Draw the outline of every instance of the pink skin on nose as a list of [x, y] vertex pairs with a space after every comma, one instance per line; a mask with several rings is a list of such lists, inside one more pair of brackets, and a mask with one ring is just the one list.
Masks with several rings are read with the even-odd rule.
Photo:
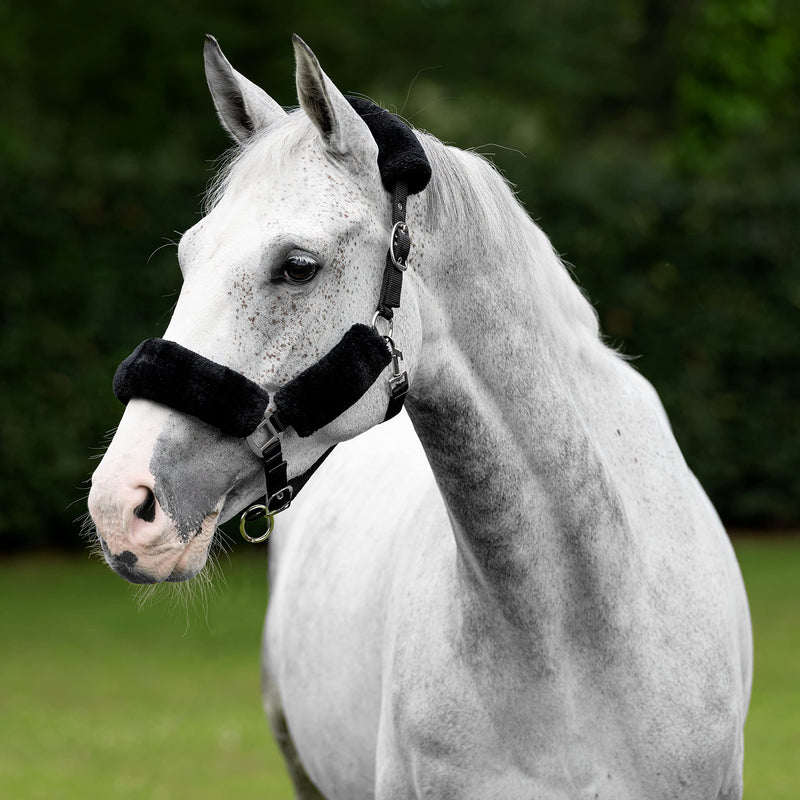
[[134, 582], [159, 582], [169, 579], [189, 579], [205, 565], [208, 546], [213, 536], [218, 509], [204, 521], [198, 533], [187, 541], [186, 537], [180, 537], [174, 522], [164, 511], [154, 496], [154, 478], [148, 468], [155, 443], [169, 411], [149, 402], [133, 400], [129, 405], [113, 441], [92, 478], [92, 487], [89, 497], [89, 510], [99, 535], [105, 544], [104, 550], [108, 564], [123, 577]]
[[90, 512], [95, 522], [98, 534], [106, 544], [106, 558], [110, 566], [123, 577], [134, 582], [156, 583], [168, 580], [185, 580], [194, 576], [205, 564], [208, 546], [214, 533], [218, 510], [205, 519], [198, 534], [187, 541], [180, 538], [174, 524], [145, 486], [122, 488], [117, 492], [109, 491], [109, 485], [99, 481], [93, 485], [89, 500]]

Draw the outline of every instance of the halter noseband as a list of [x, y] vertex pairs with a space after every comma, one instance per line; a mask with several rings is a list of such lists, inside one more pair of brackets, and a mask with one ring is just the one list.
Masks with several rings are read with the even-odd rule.
[[[378, 165], [383, 184], [392, 196], [392, 227], [378, 304], [370, 326], [355, 323], [325, 356], [278, 389], [272, 398], [275, 411], [267, 412], [271, 397], [265, 390], [241, 374], [170, 341], [157, 338], [145, 339], [117, 369], [113, 383], [114, 395], [125, 404], [134, 397], [148, 399], [200, 419], [228, 435], [243, 438], [264, 463], [266, 493], [263, 502], [252, 505], [241, 514], [240, 531], [250, 542], [265, 541], [274, 526], [274, 515], [285, 509], [333, 448], [329, 449], [303, 474], [289, 481], [286, 463], [282, 455], [280, 434], [289, 427], [305, 438], [334, 420], [363, 396], [391, 362], [393, 372], [389, 378], [389, 401], [384, 421], [399, 413], [408, 390], [407, 373], [401, 368], [402, 354], [393, 341], [393, 309], [398, 308], [411, 242], [406, 216], [407, 196], [424, 190], [432, 172], [423, 148], [409, 127], [399, 118], [366, 99], [347, 98], [364, 121], [378, 144]], [[246, 533], [246, 523], [266, 515], [267, 531], [257, 538]], [[384, 319], [385, 333], [379, 331], [379, 319]]]

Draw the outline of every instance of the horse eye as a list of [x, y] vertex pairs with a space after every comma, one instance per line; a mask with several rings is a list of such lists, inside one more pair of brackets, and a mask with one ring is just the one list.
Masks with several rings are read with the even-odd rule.
[[298, 284], [306, 283], [314, 278], [318, 270], [319, 266], [313, 258], [307, 255], [295, 254], [291, 254], [286, 260], [283, 267], [283, 277], [291, 283]]

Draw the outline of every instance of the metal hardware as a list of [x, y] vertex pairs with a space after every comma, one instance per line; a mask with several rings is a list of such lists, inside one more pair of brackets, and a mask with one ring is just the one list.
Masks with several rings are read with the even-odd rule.
[[407, 372], [401, 368], [401, 364], [403, 360], [403, 353], [396, 346], [392, 338], [388, 336], [384, 337], [391, 354], [391, 364], [392, 374], [388, 380], [391, 396], [396, 397], [407, 394], [409, 386]]
[[[246, 442], [254, 454], [262, 459], [266, 450], [272, 443], [278, 440], [278, 435], [286, 429], [280, 422], [274, 412], [266, 416], [252, 433], [246, 437]], [[257, 444], [258, 440], [265, 435], [266, 437], [263, 444]]]
[[[373, 316], [371, 325], [376, 332], [384, 338], [390, 340], [393, 335], [393, 320], [383, 316], [380, 311], [376, 311]], [[377, 324], [378, 319], [384, 320], [388, 325], [388, 329], [387, 333], [382, 333]]]
[[409, 237], [409, 230], [407, 224], [403, 221], [398, 221], [393, 227], [390, 238], [389, 253], [391, 261], [395, 267], [403, 271], [407, 270], [407, 265], [405, 262], [408, 256], [398, 258], [395, 252], [396, 245], [400, 236]]
[[[267, 540], [274, 528], [274, 513], [268, 512], [267, 506], [260, 504], [254, 504], [247, 509], [241, 514], [239, 528], [241, 534], [246, 541], [256, 544]], [[258, 536], [252, 536], [247, 533], [246, 528], [247, 522], [251, 522], [265, 517], [267, 526], [266, 531], [262, 534]]]
[[[282, 457], [280, 435], [287, 428], [276, 412], [268, 413], [252, 433], [246, 437], [246, 442], [255, 455], [263, 460], [266, 486], [268, 494], [276, 482], [280, 488], [266, 498], [266, 505], [259, 503], [252, 505], [241, 515], [239, 528], [243, 538], [252, 543], [266, 541], [274, 527], [274, 516], [290, 506], [293, 496], [293, 488], [287, 481], [286, 464]], [[251, 537], [246, 531], [246, 524], [262, 517], [267, 517], [267, 531], [258, 537]]]
[[391, 377], [388, 382], [390, 386], [390, 394], [394, 399], [407, 394], [409, 387], [407, 372], [403, 371], [402, 373]]
[[389, 343], [392, 359], [393, 378], [398, 377], [401, 373], [400, 364], [403, 359], [403, 353], [395, 345], [393, 341], [389, 338]]
[[[285, 510], [290, 506], [293, 498], [293, 488], [291, 485], [287, 485], [270, 496], [267, 502], [267, 509], [269, 510], [269, 514], [273, 515]], [[281, 504], [278, 508], [273, 507], [273, 500]]]

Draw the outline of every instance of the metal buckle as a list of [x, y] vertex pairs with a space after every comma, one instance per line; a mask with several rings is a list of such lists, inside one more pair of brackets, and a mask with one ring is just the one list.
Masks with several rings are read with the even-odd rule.
[[407, 268], [407, 264], [396, 256], [395, 249], [398, 237], [402, 235], [410, 239], [408, 226], [404, 221], [399, 221], [393, 226], [390, 238], [389, 251], [390, 258], [394, 266], [404, 272]]
[[[245, 440], [252, 451], [258, 457], [263, 458], [266, 450], [273, 442], [277, 441], [279, 435], [285, 428], [275, 417], [274, 412], [265, 417], [251, 434], [247, 436]], [[262, 445], [257, 443], [262, 436], [267, 436]]]
[[388, 382], [390, 386], [390, 393], [393, 398], [397, 398], [406, 394], [407, 394], [409, 387], [407, 372], [404, 371], [400, 374], [394, 375], [390, 377]]
[[[272, 515], [279, 513], [287, 509], [291, 504], [293, 497], [293, 488], [291, 485], [287, 485], [270, 496], [267, 501], [267, 505], [268, 513]], [[286, 495], [284, 503], [280, 507], [272, 509], [272, 505], [274, 499], [280, 501], [284, 499], [284, 495]]]

